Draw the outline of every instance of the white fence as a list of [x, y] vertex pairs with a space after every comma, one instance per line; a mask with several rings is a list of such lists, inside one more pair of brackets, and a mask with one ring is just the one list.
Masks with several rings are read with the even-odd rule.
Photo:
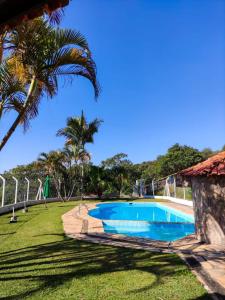
[[[30, 206], [44, 203], [55, 202], [61, 201], [68, 198], [59, 196], [59, 190], [50, 185], [50, 189], [51, 197], [45, 199], [43, 195], [43, 190], [45, 178], [31, 178], [20, 176], [17, 177], [12, 175], [6, 174], [8, 175], [0, 175], [0, 215], [8, 212], [12, 212], [13, 210], [22, 209]], [[74, 194], [69, 197], [69, 200], [80, 200], [82, 195]], [[84, 199], [88, 199], [92, 197], [89, 196], [83, 196]], [[61, 187], [61, 182], [59, 178], [59, 187]]]
[[160, 199], [168, 200], [173, 202], [176, 203], [188, 206], [193, 207], [193, 201], [191, 200], [186, 200], [178, 198], [166, 196], [157, 196], [149, 195], [145, 195], [144, 198]]
[[164, 199], [167, 200], [177, 203], [193, 207], [192, 195], [192, 191], [190, 187], [184, 186], [182, 186], [179, 182], [179, 186], [177, 186], [177, 180], [176, 176], [172, 175], [159, 180], [152, 180], [151, 184], [145, 185], [144, 180], [141, 179], [136, 181], [133, 194], [134, 196], [138, 196], [146, 198]]
[[[13, 176], [7, 176], [0, 175], [0, 214], [12, 211], [14, 209], [24, 208], [28, 206], [38, 204], [44, 202], [43, 191], [42, 187], [43, 185], [42, 180], [38, 178], [34, 181], [26, 177], [18, 179], [17, 177]], [[56, 198], [48, 199], [48, 202], [59, 200]], [[32, 189], [31, 187], [32, 184]]]
[[34, 188], [31, 193], [30, 186], [31, 181], [26, 177], [23, 179], [23, 183], [21, 182], [22, 180], [19, 181], [17, 177], [13, 176], [5, 178], [4, 176], [0, 175], [1, 183], [0, 187], [1, 187], [0, 193], [1, 197], [1, 207], [5, 207], [5, 206], [14, 204], [15, 205], [20, 202], [26, 202], [30, 200], [40, 200], [43, 198], [42, 193], [42, 180], [38, 178], [36, 183], [35, 184], [35, 188]]

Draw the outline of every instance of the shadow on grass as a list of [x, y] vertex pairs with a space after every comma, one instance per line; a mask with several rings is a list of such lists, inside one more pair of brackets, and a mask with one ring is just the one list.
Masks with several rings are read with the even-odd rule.
[[9, 233], [0, 234], [0, 236], [6, 236], [11, 235], [17, 233], [15, 231], [13, 232], [7, 232]]
[[212, 293], [210, 298], [206, 298], [206, 296], [201, 296], [196, 298], [192, 298], [189, 300], [203, 300], [207, 299], [218, 300], [224, 300], [225, 298], [225, 296], [217, 293]]
[[[127, 270], [137, 270], [150, 273], [154, 275], [155, 281], [138, 290], [134, 290], [133, 293], [143, 292], [161, 284], [165, 277], [172, 276], [176, 276], [184, 272], [184, 267], [182, 262], [177, 256], [170, 254], [151, 253], [139, 250], [119, 248], [75, 241], [66, 237], [62, 234], [64, 240], [57, 242], [49, 243], [15, 250], [2, 253], [0, 253], [0, 286], [4, 282], [8, 282], [9, 286], [13, 286], [14, 282], [18, 282], [25, 287], [23, 291], [18, 291], [17, 294], [1, 297], [0, 299], [22, 299], [37, 294], [45, 289], [53, 289], [60, 286], [73, 279], [85, 278], [86, 276], [99, 275]], [[29, 280], [34, 280], [38, 282], [38, 288], [29, 287]], [[196, 298], [196, 300], [211, 299], [206, 295], [201, 298]]]

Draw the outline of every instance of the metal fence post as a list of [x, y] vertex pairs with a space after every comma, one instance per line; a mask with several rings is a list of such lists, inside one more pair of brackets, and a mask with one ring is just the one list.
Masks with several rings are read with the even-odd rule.
[[38, 192], [36, 196], [36, 200], [41, 200], [42, 186], [42, 182], [38, 177], [39, 187]]
[[169, 196], [170, 198], [170, 189], [168, 181], [169, 177], [167, 177], [166, 180], [166, 185], [165, 183], [166, 191], [166, 196]]
[[14, 203], [16, 204], [17, 203], [18, 189], [18, 179], [16, 177], [12, 176], [12, 177], [14, 180], [16, 184], [15, 191], [15, 199]]
[[25, 179], [27, 182], [27, 187], [26, 200], [27, 202], [29, 199], [29, 191], [30, 185], [30, 181], [26, 176]]
[[0, 175], [1, 181], [2, 179], [2, 185], [3, 183], [2, 188], [2, 208], [4, 206], [5, 192], [5, 185], [6, 181], [4, 177]]
[[61, 181], [62, 180], [58, 179], [58, 188], [59, 186], [58, 191], [58, 198], [60, 198], [61, 188]]
[[155, 196], [154, 189], [154, 178], [152, 181], [152, 192], [153, 196]]
[[174, 196], [176, 199], [176, 177], [174, 175]]

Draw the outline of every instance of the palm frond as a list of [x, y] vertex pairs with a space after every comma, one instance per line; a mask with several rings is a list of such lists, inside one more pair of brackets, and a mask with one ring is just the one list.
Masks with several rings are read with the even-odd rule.
[[39, 90], [39, 93], [36, 93], [33, 98], [33, 100], [27, 108], [25, 113], [24, 113], [20, 123], [23, 125], [23, 128], [25, 132], [29, 129], [30, 125], [30, 121], [36, 117], [38, 117], [37, 116], [39, 112], [39, 105], [41, 100], [42, 92], [43, 91]]
[[90, 51], [87, 40], [86, 39], [79, 31], [68, 29], [57, 29], [54, 33], [54, 38], [56, 42], [58, 48], [62, 48], [65, 46], [71, 45], [72, 47], [77, 46], [78, 46], [84, 50], [86, 54], [89, 54], [90, 56]]
[[46, 14], [46, 19], [50, 24], [54, 26], [55, 25], [59, 25], [64, 15], [64, 9], [62, 8], [60, 8], [54, 11], [49, 14]]
[[12, 109], [18, 111], [16, 112], [20, 112], [25, 99], [26, 93], [26, 89], [25, 91], [24, 87], [15, 75], [16, 74], [13, 74], [9, 64], [5, 62], [0, 65], [0, 119], [4, 112], [6, 112], [12, 110]]
[[96, 118], [92, 122], [88, 123], [84, 114], [82, 110], [81, 116], [79, 117], [71, 117], [67, 119], [67, 126], [64, 128], [59, 129], [57, 133], [57, 136], [64, 136], [66, 139], [66, 145], [69, 145], [75, 147], [81, 151], [86, 151], [84, 147], [86, 143], [93, 143], [93, 137], [96, 132], [97, 132], [100, 125], [103, 121]]

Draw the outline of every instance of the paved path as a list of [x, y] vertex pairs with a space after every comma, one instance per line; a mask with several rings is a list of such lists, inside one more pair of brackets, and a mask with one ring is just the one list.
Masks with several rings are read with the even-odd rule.
[[[88, 211], [96, 207], [96, 204], [83, 204], [74, 208], [62, 216], [63, 224], [66, 235], [72, 238], [89, 242], [122, 247], [146, 250], [151, 252], [176, 253], [183, 259], [184, 259], [191, 269], [197, 276], [199, 280], [203, 283], [210, 293], [214, 294], [215, 299], [225, 299], [225, 250], [223, 246], [202, 244], [196, 241], [194, 234], [174, 242], [171, 244], [167, 242], [138, 238], [123, 236], [125, 235], [103, 233], [104, 231], [101, 220], [92, 217], [88, 215]], [[191, 207], [169, 202], [163, 202], [163, 204], [189, 214], [193, 214], [193, 211]]]

